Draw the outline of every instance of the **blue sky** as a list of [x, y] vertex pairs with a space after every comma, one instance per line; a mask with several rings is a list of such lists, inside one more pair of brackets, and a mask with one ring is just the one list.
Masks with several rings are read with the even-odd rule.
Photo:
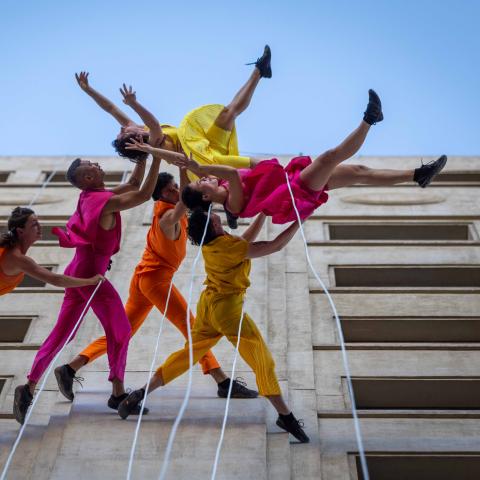
[[255, 60], [267, 42], [273, 51], [273, 79], [261, 81], [251, 106], [237, 121], [240, 149], [245, 152], [304, 153], [315, 154], [335, 145], [356, 126], [366, 105], [368, 87], [374, 87], [382, 98], [386, 120], [373, 129], [360, 153], [364, 155], [480, 155], [480, 89], [479, 35], [480, 2], [472, 0], [296, 1], [250, 1], [233, 2], [91, 1], [1, 1], [0, 38], [3, 53], [0, 81], [2, 107], [0, 155], [113, 155], [110, 143], [117, 131], [117, 125], [79, 89], [74, 79], [74, 71], [90, 70], [91, 85], [120, 104], [119, 86], [124, 82], [133, 84], [139, 99], [156, 114], [162, 123], [177, 124], [188, 110], [206, 103], [227, 103], [251, 72], [243, 63]]

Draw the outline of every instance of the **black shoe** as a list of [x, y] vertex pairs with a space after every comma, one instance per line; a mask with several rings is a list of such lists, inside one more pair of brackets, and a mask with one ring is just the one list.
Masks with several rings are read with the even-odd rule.
[[28, 408], [31, 404], [33, 400], [33, 397], [27, 384], [19, 386], [17, 386], [15, 390], [14, 395], [13, 413], [17, 422], [23, 425]]
[[225, 212], [228, 226], [232, 229], [237, 229], [238, 227], [238, 217], [232, 214], [232, 213], [225, 209]]
[[309, 443], [309, 437], [305, 433], [302, 427], [304, 426], [302, 421], [297, 420], [291, 412], [289, 415], [279, 415], [279, 416], [276, 422], [277, 426], [291, 434], [298, 440], [302, 443]]
[[[254, 398], [258, 397], [258, 392], [254, 390], [250, 389], [246, 387], [247, 384], [239, 376], [237, 379], [233, 380], [231, 394], [231, 398]], [[228, 394], [230, 378], [218, 385], [217, 395], [222, 398], [227, 398]]]
[[384, 120], [380, 98], [374, 90], [370, 89], [369, 92], [369, 102], [366, 110], [364, 114], [363, 120], [370, 125], [373, 125]]
[[266, 78], [272, 78], [271, 61], [271, 51], [269, 46], [265, 44], [264, 51], [262, 57], [258, 58], [256, 62], [248, 63], [245, 65], [254, 65], [260, 71], [261, 77]]
[[82, 387], [82, 381], [84, 381], [84, 378], [75, 376], [73, 369], [68, 365], [66, 364], [55, 368], [54, 372], [60, 392], [69, 400], [72, 401], [74, 400], [73, 385], [73, 381], [77, 381]]
[[[109, 408], [113, 409], [118, 411], [119, 406], [122, 401], [128, 397], [129, 393], [125, 393], [121, 395], [117, 397], [116, 397], [112, 395], [110, 397], [107, 404]], [[135, 415], [140, 415], [141, 405], [137, 405], [130, 413], [130, 414]], [[149, 414], [149, 410], [146, 406], [143, 410], [143, 415]]]
[[126, 419], [129, 415], [139, 411], [140, 402], [144, 399], [145, 395], [145, 389], [139, 389], [133, 391], [127, 395], [127, 397], [123, 399], [118, 406], [118, 413], [122, 419]]
[[422, 166], [414, 170], [414, 181], [418, 183], [420, 187], [425, 188], [442, 169], [443, 169], [447, 162], [447, 155], [443, 155], [435, 161], [432, 161], [426, 164], [422, 164]]

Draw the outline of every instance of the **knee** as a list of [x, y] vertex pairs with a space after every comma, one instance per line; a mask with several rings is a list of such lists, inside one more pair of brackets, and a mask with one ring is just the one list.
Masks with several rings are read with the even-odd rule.
[[337, 162], [338, 154], [337, 149], [333, 148], [326, 151], [317, 158], [318, 163], [319, 162], [326, 167], [334, 167]]
[[371, 173], [371, 169], [363, 165], [350, 165], [350, 166], [352, 173], [356, 180], [356, 182], [360, 183], [364, 181], [369, 177]]

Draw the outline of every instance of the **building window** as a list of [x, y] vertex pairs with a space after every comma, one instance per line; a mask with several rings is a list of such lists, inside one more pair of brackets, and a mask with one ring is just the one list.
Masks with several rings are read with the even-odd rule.
[[397, 409], [432, 410], [438, 409], [443, 410], [460, 409], [465, 410], [480, 409], [480, 377], [353, 377], [352, 381], [357, 407], [362, 410], [375, 409], [382, 409], [393, 410]]
[[421, 265], [409, 266], [334, 266], [333, 268], [336, 287], [454, 287], [480, 287], [480, 266], [425, 266]]
[[10, 171], [6, 172], [5, 171], [1, 171], [0, 174], [0, 183], [6, 183], [11, 172]]
[[[26, 274], [23, 280], [18, 287], [22, 288], [33, 288], [44, 287], [46, 286], [46, 282], [33, 278], [27, 275]], [[50, 265], [50, 266], [45, 265], [41, 265], [45, 268], [51, 271], [53, 270], [54, 266]]]
[[[433, 453], [394, 453], [366, 454], [370, 480], [475, 480], [480, 478], [480, 454], [476, 453]], [[359, 455], [355, 455], [355, 463], [358, 480], [364, 480], [361, 468]]]
[[27, 334], [29, 328], [31, 324], [33, 317], [29, 316], [0, 316], [0, 343], [18, 343], [23, 342]]

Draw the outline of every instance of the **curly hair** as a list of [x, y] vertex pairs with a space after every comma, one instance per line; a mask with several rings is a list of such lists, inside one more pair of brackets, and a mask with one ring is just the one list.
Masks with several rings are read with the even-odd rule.
[[205, 231], [205, 237], [203, 242], [203, 246], [209, 243], [213, 240], [218, 236], [215, 231], [210, 217], [208, 222], [208, 226], [206, 228], [207, 217], [208, 219], [208, 213], [200, 207], [196, 207], [191, 213], [188, 220], [188, 228], [187, 232], [189, 238], [194, 245], [200, 245]]
[[[148, 157], [148, 153], [138, 150], [134, 150], [126, 149], [126, 145], [132, 141], [138, 139], [138, 133], [132, 133], [123, 135], [119, 138], [113, 140], [112, 145], [119, 156], [127, 158], [133, 162], [137, 163], [144, 160]], [[146, 132], [142, 135], [144, 141], [148, 141], [150, 135]]]
[[161, 172], [158, 176], [156, 185], [154, 190], [152, 194], [152, 198], [155, 202], [156, 201], [163, 197], [162, 196], [162, 190], [171, 183], [174, 179], [173, 175], [167, 172]]
[[16, 207], [12, 212], [8, 220], [7, 226], [8, 230], [0, 235], [0, 247], [7, 248], [11, 248], [15, 246], [19, 241], [18, 234], [16, 228], [24, 228], [27, 221], [30, 216], [35, 213], [34, 211], [29, 208], [23, 207]]
[[192, 210], [197, 207], [201, 207], [204, 211], [208, 211], [212, 201], [203, 200], [203, 194], [193, 188], [189, 185], [186, 185], [182, 192], [182, 202], [186, 205], [188, 209]]

